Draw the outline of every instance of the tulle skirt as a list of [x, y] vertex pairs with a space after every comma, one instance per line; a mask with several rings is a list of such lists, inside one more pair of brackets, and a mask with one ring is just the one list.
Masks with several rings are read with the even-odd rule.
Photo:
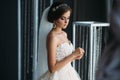
[[39, 80], [81, 80], [78, 74], [75, 69], [70, 65], [72, 64], [67, 64], [66, 66], [59, 70], [54, 73], [51, 73], [48, 71], [44, 74], [41, 76]]

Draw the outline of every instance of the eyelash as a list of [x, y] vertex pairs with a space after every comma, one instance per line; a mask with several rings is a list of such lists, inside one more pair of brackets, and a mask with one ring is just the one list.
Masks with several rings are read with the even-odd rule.
[[[65, 18], [61, 18], [61, 20], [65, 20]], [[69, 20], [71, 18], [66, 18]]]

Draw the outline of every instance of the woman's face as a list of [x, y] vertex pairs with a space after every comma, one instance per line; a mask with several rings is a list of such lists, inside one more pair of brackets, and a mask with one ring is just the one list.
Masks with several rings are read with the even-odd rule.
[[59, 28], [65, 29], [67, 26], [69, 22], [70, 14], [72, 12], [68, 11], [67, 12], [63, 14], [60, 18], [55, 21], [56, 27], [61, 27]]

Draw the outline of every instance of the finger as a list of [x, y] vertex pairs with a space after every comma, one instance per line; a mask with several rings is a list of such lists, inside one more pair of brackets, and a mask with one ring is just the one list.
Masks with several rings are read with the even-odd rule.
[[84, 54], [84, 49], [81, 48], [81, 50]]

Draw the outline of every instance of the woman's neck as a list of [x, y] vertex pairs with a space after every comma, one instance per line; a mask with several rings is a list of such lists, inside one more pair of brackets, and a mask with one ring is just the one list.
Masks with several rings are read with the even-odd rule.
[[56, 27], [52, 29], [58, 33], [61, 33], [62, 31], [62, 29], [58, 27]]

